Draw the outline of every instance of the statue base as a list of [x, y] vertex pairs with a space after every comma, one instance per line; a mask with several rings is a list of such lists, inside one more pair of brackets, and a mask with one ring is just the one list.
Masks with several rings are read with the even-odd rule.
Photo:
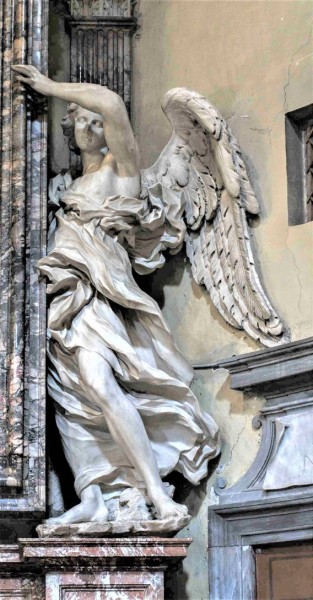
[[188, 515], [181, 517], [174, 517], [162, 520], [152, 520], [130, 521], [124, 520], [108, 521], [100, 523], [94, 522], [88, 522], [73, 524], [51, 524], [47, 523], [37, 526], [36, 530], [39, 538], [60, 537], [65, 537], [69, 538], [74, 537], [106, 537], [133, 534], [141, 536], [168, 535], [172, 535], [176, 533], [186, 526], [190, 521], [191, 517]]
[[90, 600], [116, 598], [127, 598], [127, 600], [164, 600], [164, 572], [172, 566], [177, 570], [177, 564], [186, 557], [191, 539], [152, 537], [129, 537], [127, 538], [75, 538], [19, 539], [17, 544], [0, 546], [0, 589], [5, 591], [9, 597], [32, 598], [38, 600], [58, 600], [62, 598], [75, 596], [75, 600]]

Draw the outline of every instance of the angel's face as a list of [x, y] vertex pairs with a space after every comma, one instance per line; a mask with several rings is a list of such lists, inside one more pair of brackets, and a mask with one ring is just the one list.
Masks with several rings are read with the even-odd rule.
[[94, 154], [99, 152], [106, 147], [106, 142], [103, 130], [103, 120], [102, 116], [80, 107], [79, 106], [75, 112], [74, 120], [75, 128], [75, 138], [78, 148], [83, 151]]

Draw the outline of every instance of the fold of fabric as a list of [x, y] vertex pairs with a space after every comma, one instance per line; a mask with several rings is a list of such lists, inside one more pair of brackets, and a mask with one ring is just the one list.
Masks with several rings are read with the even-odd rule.
[[189, 388], [193, 375], [192, 368], [176, 348], [157, 303], [139, 288], [133, 277], [132, 266], [141, 273], [153, 271], [164, 263], [163, 251], [168, 247], [174, 251], [182, 245], [185, 227], [181, 221], [180, 207], [172, 207], [170, 218], [164, 207], [161, 187], [154, 188], [142, 199], [113, 196], [99, 205], [90, 197], [71, 190], [71, 181], [59, 177], [51, 186], [50, 202], [59, 208], [50, 227], [48, 255], [39, 261], [40, 273], [48, 278], [48, 292], [51, 296], [48, 319], [48, 352], [49, 358], [48, 389], [57, 406], [56, 420], [62, 439], [66, 457], [75, 475], [75, 487], [78, 494], [90, 483], [100, 483], [106, 498], [118, 495], [127, 487], [143, 487], [143, 483], [124, 454], [111, 437], [101, 408], [91, 401], [80, 377], [76, 356], [77, 347], [100, 354], [110, 365], [124, 395], [136, 408], [142, 419], [156, 457], [161, 478], [174, 470], [180, 471], [192, 484], [197, 484], [207, 473], [208, 461], [219, 453], [219, 440], [217, 426], [210, 416], [201, 411], [197, 400]]

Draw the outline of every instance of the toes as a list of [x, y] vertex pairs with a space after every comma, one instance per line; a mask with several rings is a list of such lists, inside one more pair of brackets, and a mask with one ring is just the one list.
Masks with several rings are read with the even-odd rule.
[[45, 525], [52, 525], [60, 523], [60, 518], [56, 517], [55, 518], [51, 518], [47, 519], [44, 521]]
[[166, 510], [162, 511], [161, 518], [164, 519], [175, 517], [180, 518], [188, 516], [188, 510], [187, 506], [183, 505], [179, 505], [175, 503], [175, 505], [170, 507]]

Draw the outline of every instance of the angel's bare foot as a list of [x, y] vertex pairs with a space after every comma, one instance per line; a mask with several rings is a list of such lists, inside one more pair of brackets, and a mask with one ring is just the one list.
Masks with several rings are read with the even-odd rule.
[[50, 525], [55, 524], [72, 524], [84, 522], [103, 522], [108, 520], [108, 510], [104, 502], [102, 494], [99, 485], [90, 485], [82, 491], [80, 504], [77, 505], [70, 509], [61, 516], [46, 520], [46, 524]]
[[188, 516], [188, 510], [186, 506], [175, 503], [162, 489], [161, 493], [159, 489], [155, 490], [149, 490], [149, 495], [156, 509], [159, 518], [163, 520], [173, 517], [182, 518]]

